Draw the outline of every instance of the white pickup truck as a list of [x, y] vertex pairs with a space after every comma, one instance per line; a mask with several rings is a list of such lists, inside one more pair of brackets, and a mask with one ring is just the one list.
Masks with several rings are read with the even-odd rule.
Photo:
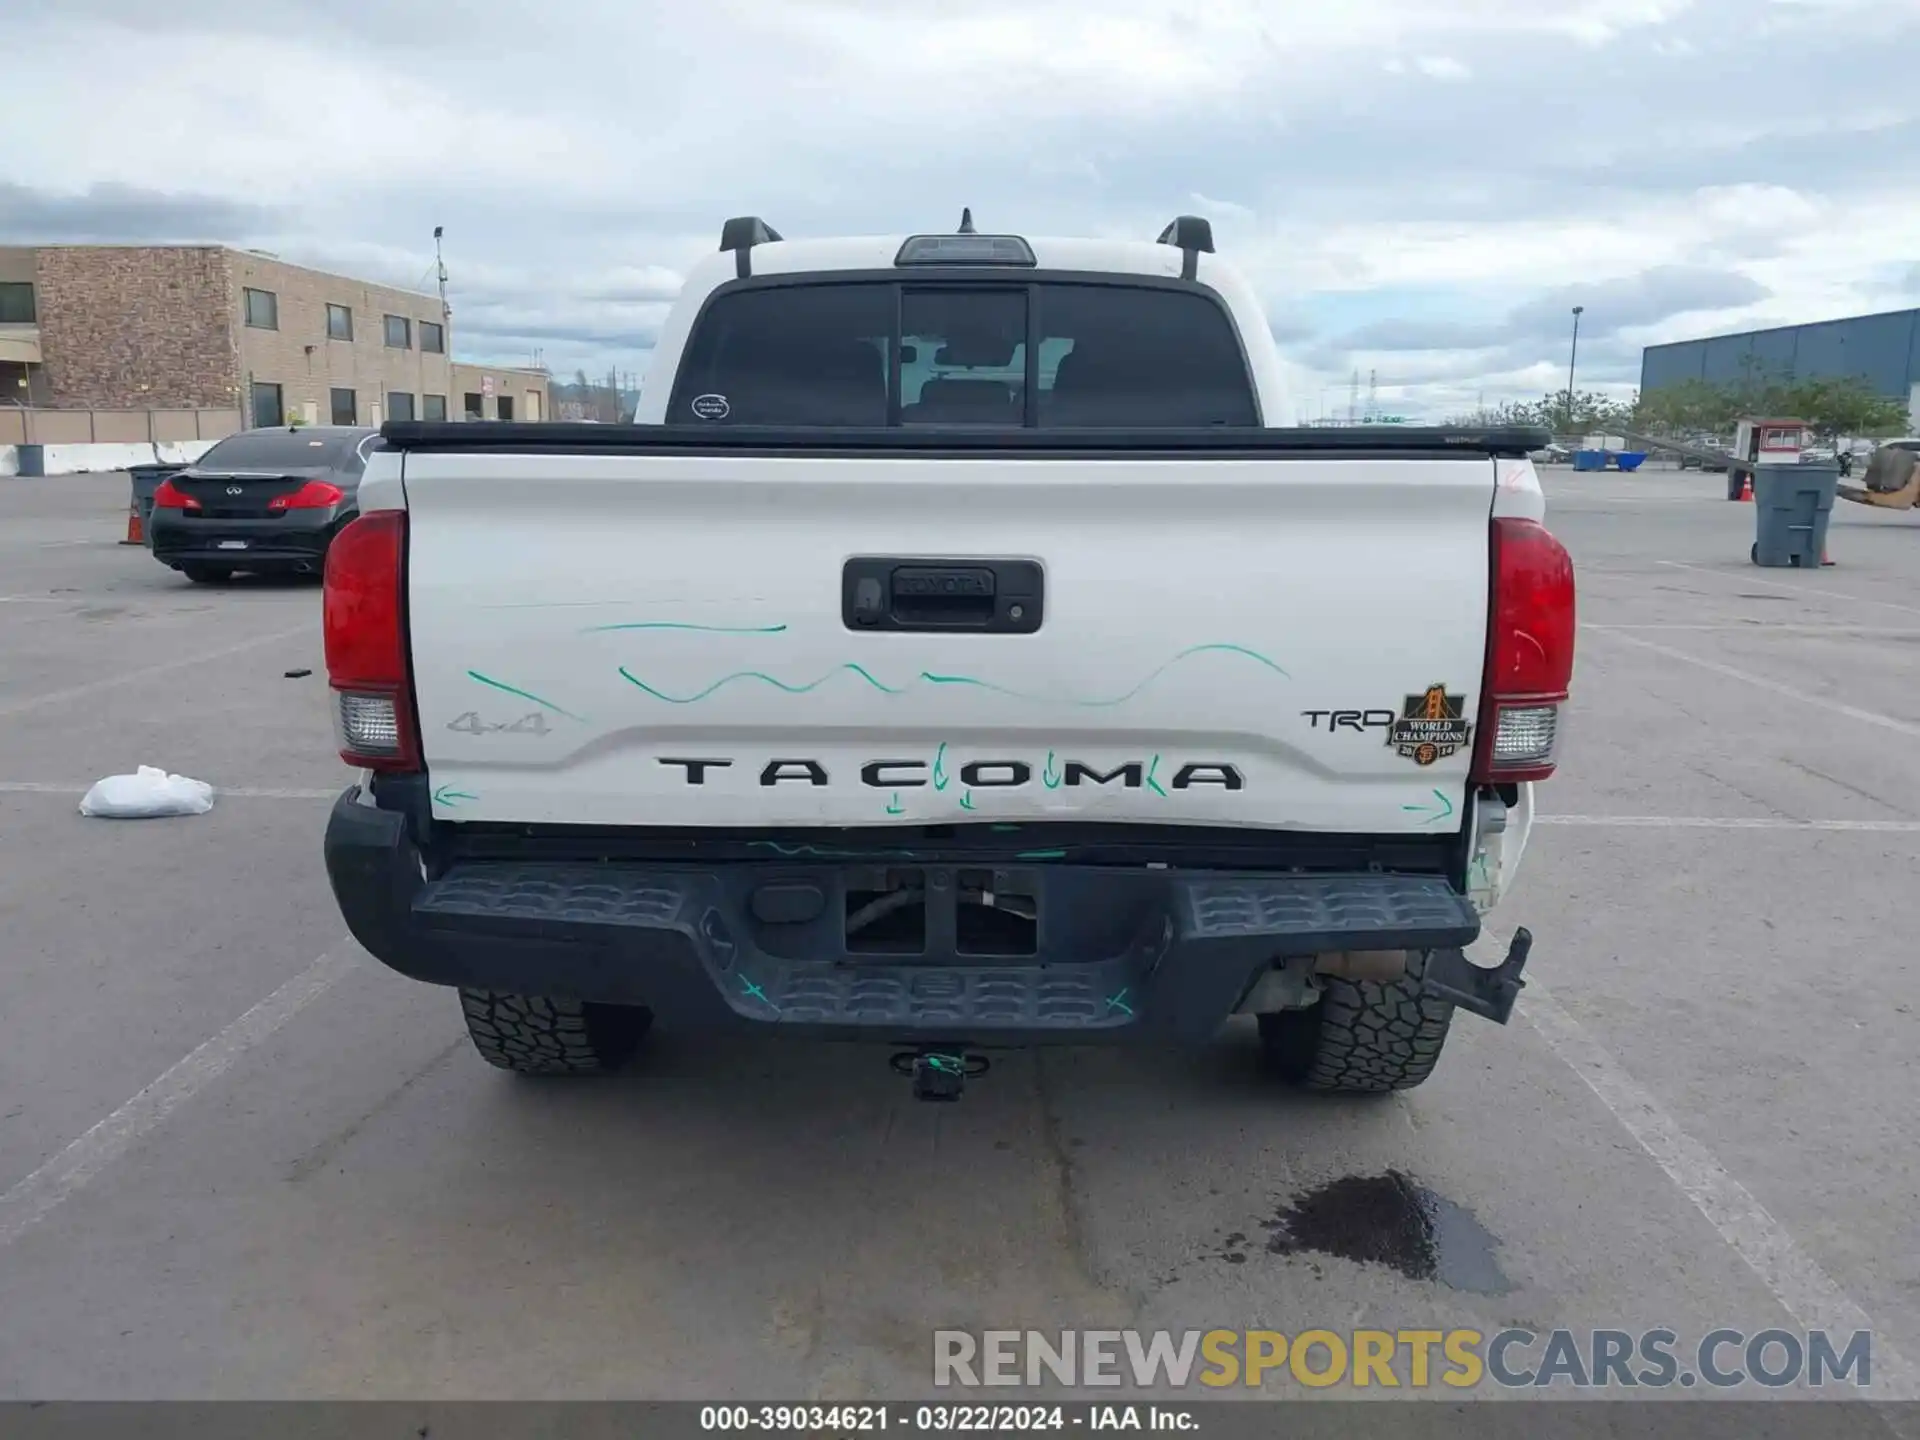
[[1207, 222], [1182, 216], [1154, 244], [959, 233], [787, 242], [755, 218], [730, 221], [664, 324], [634, 425], [388, 423], [326, 566], [325, 644], [341, 754], [364, 774], [332, 810], [325, 863], [351, 933], [395, 971], [459, 990], [475, 1045], [495, 1065], [526, 1073], [606, 1071], [625, 1062], [651, 1023], [884, 1043], [923, 1099], [954, 1099], [997, 1049], [1050, 1043], [1207, 1042], [1233, 1015], [1252, 1015], [1277, 1071], [1309, 1089], [1373, 1093], [1418, 1085], [1434, 1067], [1456, 1008], [1506, 1022], [1531, 940], [1522, 928], [1498, 968], [1463, 956], [1523, 857], [1536, 784], [1553, 772], [1576, 635], [1573, 566], [1544, 524], [1533, 431], [1291, 428], [1270, 328], [1248, 283], [1215, 256]]

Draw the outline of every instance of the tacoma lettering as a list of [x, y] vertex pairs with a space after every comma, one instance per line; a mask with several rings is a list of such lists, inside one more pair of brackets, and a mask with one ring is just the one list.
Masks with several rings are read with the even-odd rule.
[[[1081, 760], [1063, 760], [1047, 769], [1049, 780], [1057, 774], [1059, 785], [1070, 788], [1117, 785], [1129, 791], [1145, 788], [1149, 767], [1145, 761], [1121, 761], [1107, 769]], [[957, 781], [968, 789], [1028, 788], [1036, 782], [1037, 763], [1024, 758], [971, 760], [958, 768]], [[888, 791], [928, 786], [931, 762], [924, 759], [879, 759], [861, 763], [858, 781], [865, 788]], [[1174, 791], [1209, 785], [1234, 792], [1246, 789], [1246, 779], [1236, 766], [1222, 762], [1181, 762], [1167, 783]], [[771, 759], [759, 770], [758, 786], [770, 788], [783, 783], [803, 783], [816, 788], [830, 785], [830, 774], [822, 762], [808, 757]], [[706, 787], [710, 782], [710, 772], [731, 768], [737, 761], [724, 757], [658, 757], [656, 764], [681, 770], [686, 786]], [[1359, 712], [1309, 712], [1325, 715]]]
[[827, 772], [818, 762], [804, 759], [772, 760], [763, 769], [760, 779], [761, 786], [770, 787], [784, 780], [803, 780], [814, 786], [825, 786], [828, 782]]
[[1137, 789], [1143, 785], [1145, 766], [1138, 762], [1125, 763], [1105, 774], [1082, 762], [1068, 761], [1063, 768], [1063, 784], [1068, 787], [1076, 787], [1087, 781], [1103, 786], [1119, 778], [1124, 788]]

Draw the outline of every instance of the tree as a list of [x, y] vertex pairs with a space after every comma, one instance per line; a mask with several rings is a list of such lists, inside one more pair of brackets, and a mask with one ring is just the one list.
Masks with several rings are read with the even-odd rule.
[[1691, 379], [1664, 386], [1641, 396], [1633, 417], [1637, 427], [1662, 435], [1695, 432], [1724, 433], [1742, 418], [1798, 419], [1807, 423], [1821, 436], [1882, 436], [1899, 432], [1906, 421], [1905, 406], [1897, 399], [1881, 395], [1862, 377], [1823, 377], [1798, 380], [1769, 374], [1749, 357], [1737, 379], [1723, 383]]
[[1899, 400], [1882, 395], [1861, 377], [1811, 379], [1789, 383], [1768, 397], [1783, 417], [1805, 420], [1822, 438], [1831, 439], [1837, 436], [1884, 436], [1898, 433], [1905, 427], [1907, 406]]

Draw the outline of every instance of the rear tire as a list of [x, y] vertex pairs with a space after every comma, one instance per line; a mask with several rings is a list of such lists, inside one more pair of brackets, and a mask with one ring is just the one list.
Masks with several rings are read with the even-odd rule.
[[461, 988], [460, 998], [471, 1040], [481, 1057], [496, 1067], [527, 1075], [595, 1074], [616, 1071], [630, 1059], [651, 1025], [651, 1012], [643, 1008]]
[[1437, 1063], [1449, 1031], [1454, 1006], [1449, 1002], [1420, 994], [1425, 965], [1425, 954], [1416, 958], [1407, 975], [1393, 982], [1355, 981], [1329, 976], [1320, 977], [1323, 988], [1319, 1002], [1306, 1008], [1258, 1015], [1261, 1042], [1268, 1062], [1288, 1081], [1314, 1092], [1341, 1094], [1382, 1094], [1414, 1088], [1427, 1080]]
[[181, 566], [181, 573], [191, 582], [197, 584], [216, 584], [228, 582], [232, 578], [233, 570], [225, 567], [190, 564]]

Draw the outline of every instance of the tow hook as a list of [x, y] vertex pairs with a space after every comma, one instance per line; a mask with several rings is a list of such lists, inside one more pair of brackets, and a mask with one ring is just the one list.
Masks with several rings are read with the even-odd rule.
[[989, 1061], [982, 1055], [968, 1055], [957, 1049], [926, 1049], [895, 1054], [890, 1062], [895, 1072], [910, 1075], [915, 1100], [931, 1102], [956, 1102], [962, 1097], [967, 1079], [985, 1074], [990, 1067]]
[[1458, 949], [1436, 950], [1429, 955], [1423, 983], [1423, 993], [1448, 1001], [1460, 1008], [1502, 1025], [1507, 1024], [1525, 980], [1520, 977], [1529, 956], [1533, 936], [1522, 926], [1514, 931], [1505, 959], [1495, 968], [1475, 965]]

